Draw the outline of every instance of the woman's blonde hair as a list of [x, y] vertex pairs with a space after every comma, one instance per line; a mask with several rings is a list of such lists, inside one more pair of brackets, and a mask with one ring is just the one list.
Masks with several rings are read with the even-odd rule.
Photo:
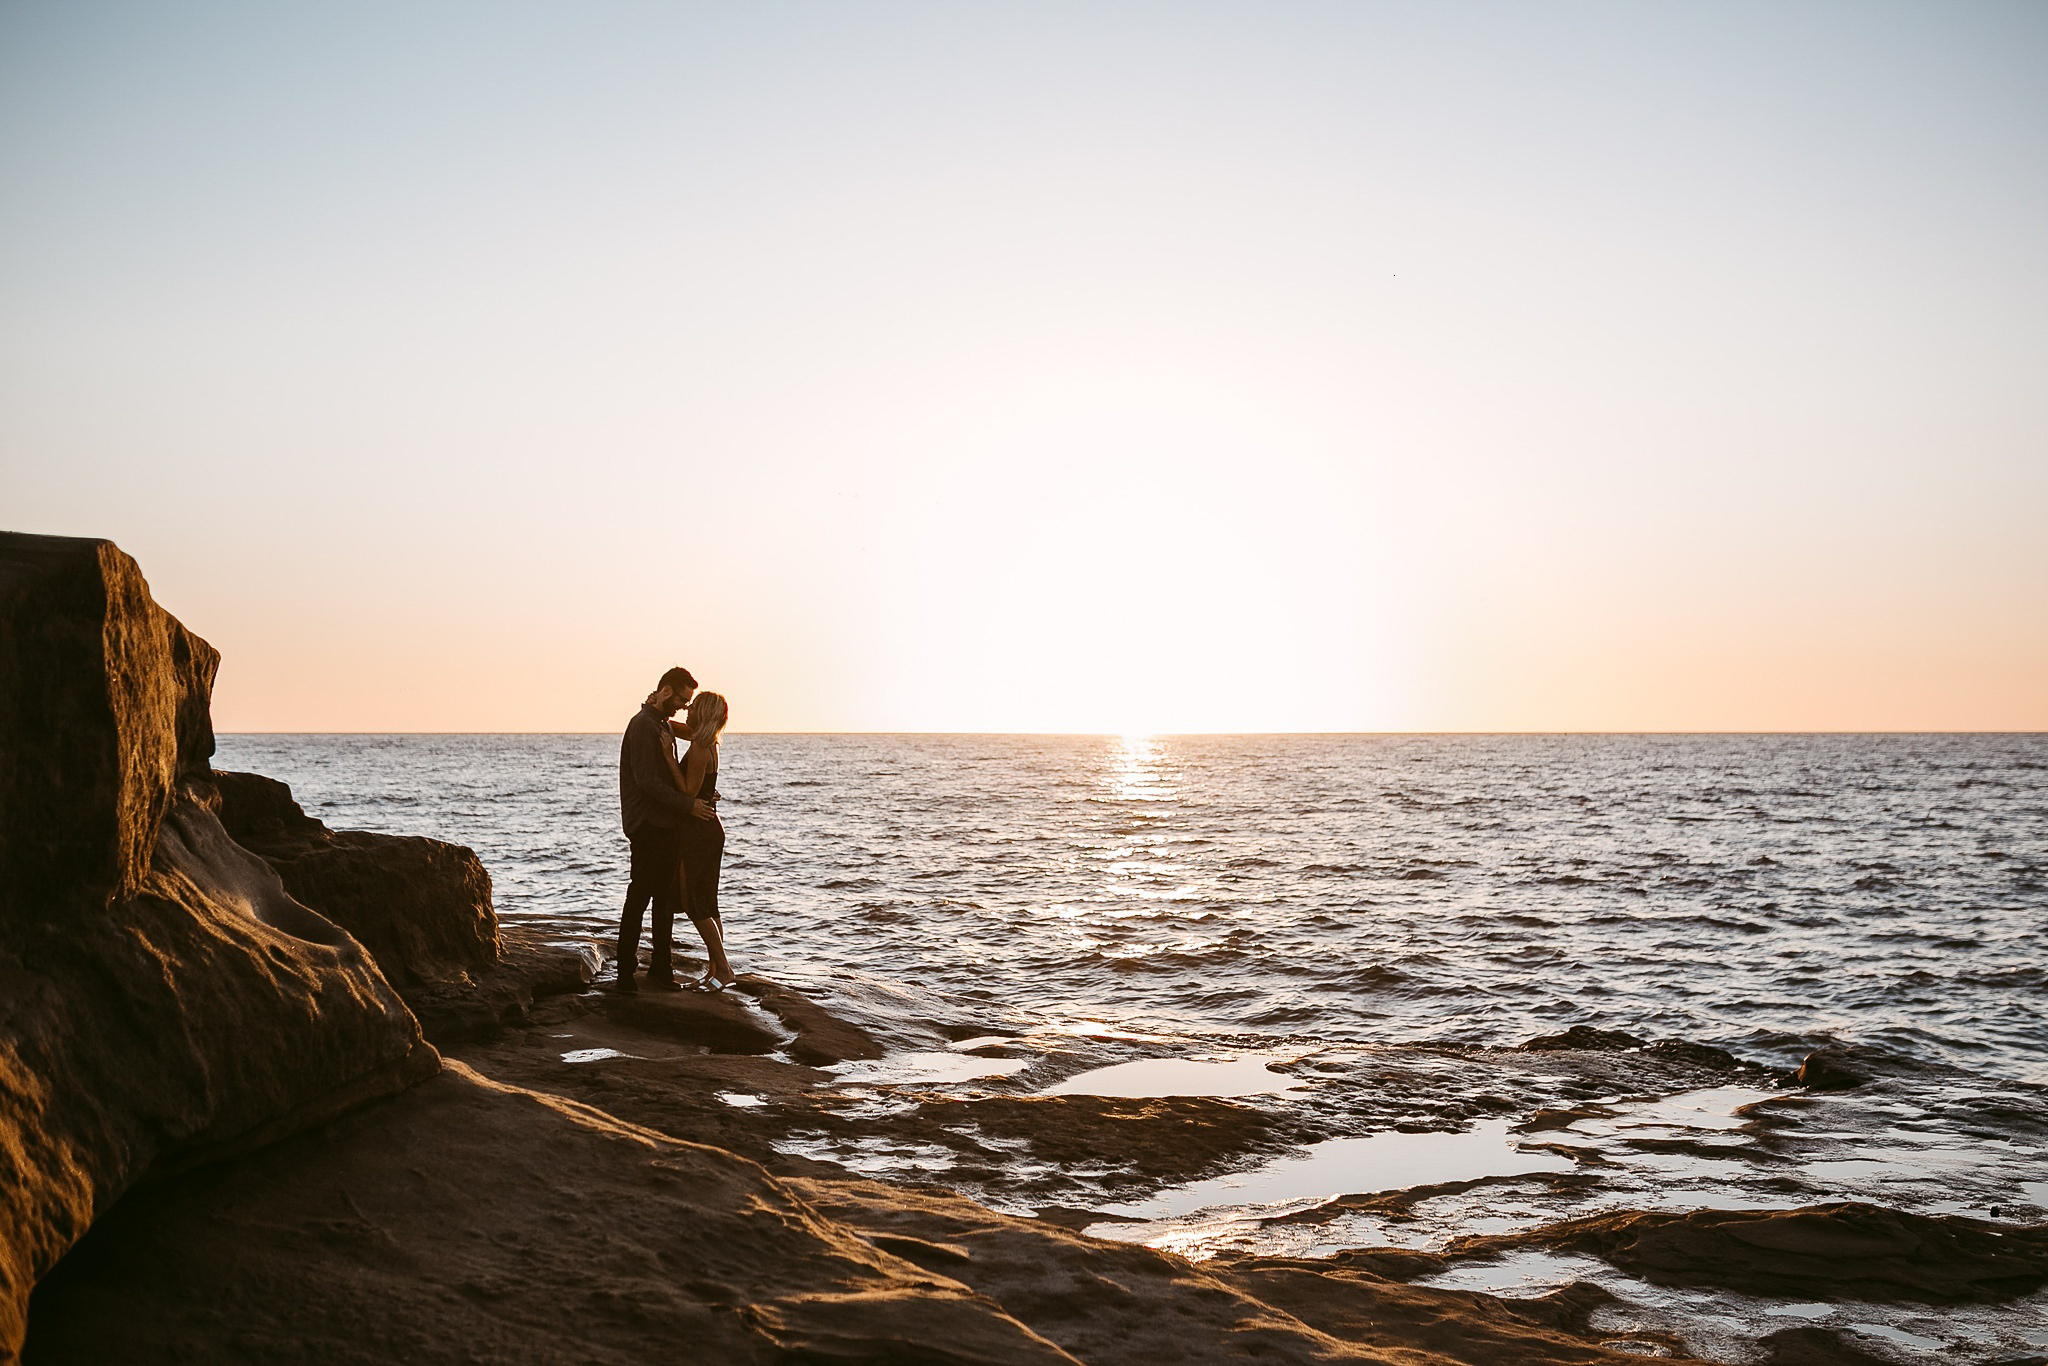
[[728, 706], [725, 698], [719, 693], [707, 691], [698, 693], [688, 706], [686, 716], [691, 742], [713, 743], [717, 740], [728, 720]]

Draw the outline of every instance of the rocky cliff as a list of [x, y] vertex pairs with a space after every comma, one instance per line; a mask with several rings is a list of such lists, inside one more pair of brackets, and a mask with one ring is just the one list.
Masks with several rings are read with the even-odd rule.
[[0, 1361], [19, 1350], [30, 1287], [138, 1179], [267, 1142], [434, 1074], [440, 1060], [362, 945], [292, 897], [270, 866], [231, 841], [210, 806], [210, 698], [218, 653], [156, 605], [134, 560], [103, 540], [0, 534], [0, 1032]]

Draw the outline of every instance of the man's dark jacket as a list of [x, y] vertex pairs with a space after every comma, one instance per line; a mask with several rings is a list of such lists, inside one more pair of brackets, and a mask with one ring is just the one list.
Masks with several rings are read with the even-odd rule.
[[692, 807], [674, 778], [673, 753], [668, 720], [650, 705], [643, 705], [624, 731], [620, 755], [620, 794], [624, 830], [629, 837], [645, 827], [679, 830]]

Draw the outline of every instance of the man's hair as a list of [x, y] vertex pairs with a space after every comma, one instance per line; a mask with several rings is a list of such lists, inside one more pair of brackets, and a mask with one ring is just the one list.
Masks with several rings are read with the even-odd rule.
[[666, 686], [673, 692], [679, 692], [686, 689], [693, 690], [697, 687], [697, 682], [687, 669], [677, 665], [663, 672], [656, 690]]

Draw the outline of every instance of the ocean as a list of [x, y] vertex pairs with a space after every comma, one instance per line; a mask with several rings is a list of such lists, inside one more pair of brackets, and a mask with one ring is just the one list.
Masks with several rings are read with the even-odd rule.
[[[1787, 1066], [1829, 1039], [1867, 1044], [1990, 1079], [2048, 1082], [2043, 932], [2048, 926], [2048, 735], [1319, 735], [1146, 737], [736, 734], [725, 740], [720, 782], [729, 843], [722, 899], [735, 966], [795, 980], [866, 978], [1055, 1028], [1089, 1023], [1175, 1035], [1508, 1045], [1578, 1024], [1721, 1046], [1746, 1059]], [[473, 847], [491, 872], [500, 915], [576, 939], [609, 938], [625, 882], [626, 845], [618, 827], [615, 735], [224, 735], [216, 764], [279, 777], [329, 826], [434, 836]]]
[[[2048, 905], [2048, 735], [1328, 735], [1246, 736], [732, 735], [721, 758], [728, 859], [721, 899], [735, 965], [796, 985], [890, 1044], [886, 1058], [838, 1065], [800, 1102], [732, 1090], [706, 1098], [759, 1118], [775, 1152], [890, 1180], [938, 1182], [1009, 1213], [1089, 1210], [1089, 1232], [1203, 1258], [1239, 1254], [1325, 1258], [1356, 1247], [1444, 1251], [1466, 1236], [1523, 1232], [1621, 1211], [1777, 1210], [1850, 1202], [2003, 1229], [2048, 1218], [2048, 1024], [2042, 952]], [[612, 937], [626, 869], [611, 735], [223, 736], [217, 763], [280, 777], [330, 826], [427, 835], [471, 845], [491, 872], [500, 916], [584, 944]], [[2048, 1344], [2048, 1290], [2008, 1303], [1926, 1305], [1652, 1284], [1591, 1255], [1546, 1249], [1458, 1260], [1417, 1283], [1528, 1298], [1583, 1281], [1614, 1295], [1594, 1326], [1730, 1363], [1768, 1359], [1778, 1330], [1827, 1331], [1873, 1360], [2037, 1360]], [[1151, 1179], [1119, 1153], [1056, 1138], [1073, 1115], [1049, 1105], [1016, 1130], [1018, 1099], [1168, 1098], [1166, 1150], [1196, 1153], [1214, 1130], [1291, 1134]], [[1801, 1091], [1788, 1070], [1833, 1041], [1863, 1047], [1878, 1079], [1847, 1090]], [[523, 1044], [572, 1067], [660, 1067], [632, 1054], [542, 1029]], [[1581, 1025], [1629, 1034], [1647, 1047], [1558, 1053], [1518, 1046]], [[1746, 1066], [1683, 1061], [1722, 1048]]]

